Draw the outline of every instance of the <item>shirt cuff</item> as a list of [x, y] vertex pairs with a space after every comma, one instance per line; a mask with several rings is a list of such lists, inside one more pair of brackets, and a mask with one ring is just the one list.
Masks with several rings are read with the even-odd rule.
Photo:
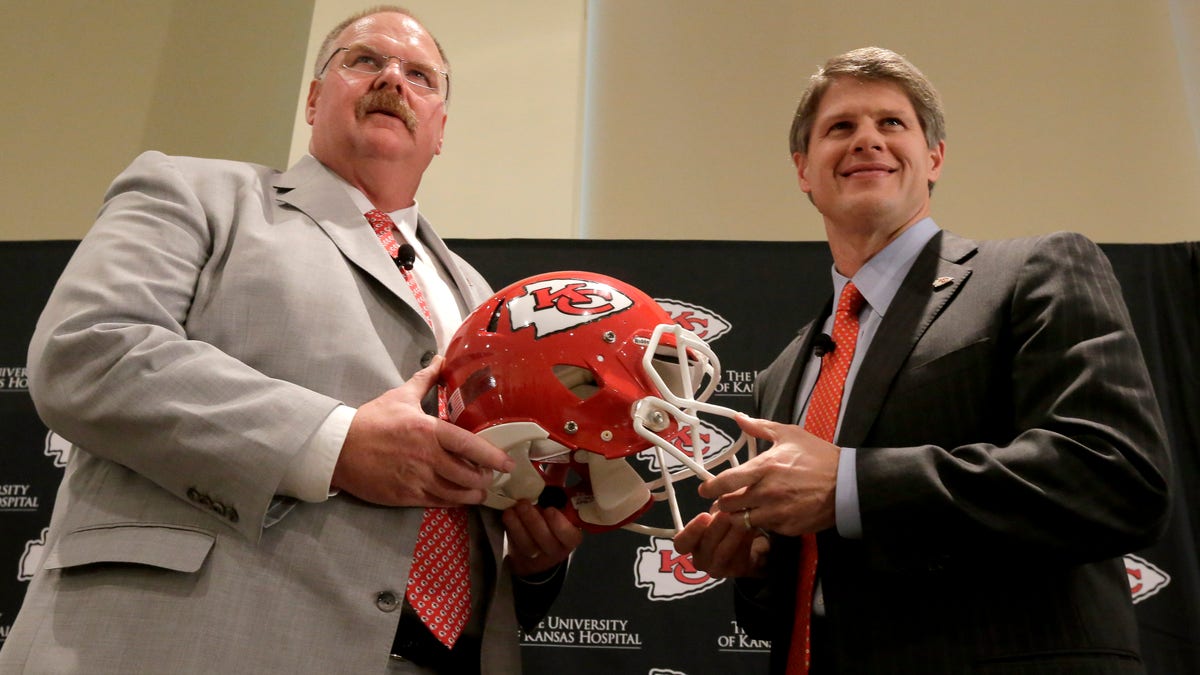
[[835, 497], [835, 516], [837, 532], [843, 537], [850, 539], [862, 539], [862, 534], [861, 514], [859, 504], [856, 467], [856, 448], [842, 448], [839, 459]]
[[333, 472], [352, 420], [357, 410], [340, 404], [328, 416], [300, 451], [295, 461], [288, 469], [280, 483], [277, 493], [309, 502], [322, 502], [333, 494], [330, 490]]

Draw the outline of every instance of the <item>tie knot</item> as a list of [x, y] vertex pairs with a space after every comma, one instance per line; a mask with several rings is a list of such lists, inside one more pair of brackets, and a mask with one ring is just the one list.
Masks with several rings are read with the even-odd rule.
[[394, 226], [394, 222], [388, 214], [377, 209], [374, 209], [364, 214], [369, 223], [377, 234], [383, 231], [390, 232]]
[[841, 313], [845, 312], [851, 315], [857, 315], [865, 303], [865, 299], [862, 294], [852, 282], [848, 282], [842, 291], [837, 308], [837, 312]]
[[393, 233], [394, 222], [390, 215], [377, 209], [364, 213], [365, 217], [388, 254], [395, 260], [398, 255], [400, 247]]

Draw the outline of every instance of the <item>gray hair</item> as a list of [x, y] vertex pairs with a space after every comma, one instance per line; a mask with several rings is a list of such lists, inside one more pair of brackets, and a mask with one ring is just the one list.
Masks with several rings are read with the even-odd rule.
[[[321, 76], [321, 71], [335, 48], [335, 41], [345, 29], [354, 23], [370, 15], [381, 13], [395, 13], [403, 15], [418, 21], [417, 17], [404, 7], [393, 5], [379, 5], [362, 10], [351, 15], [333, 27], [324, 39], [317, 54], [317, 58], [314, 64], [314, 78], [318, 80]], [[427, 29], [436, 46], [447, 74], [450, 70], [450, 63], [440, 43]]]

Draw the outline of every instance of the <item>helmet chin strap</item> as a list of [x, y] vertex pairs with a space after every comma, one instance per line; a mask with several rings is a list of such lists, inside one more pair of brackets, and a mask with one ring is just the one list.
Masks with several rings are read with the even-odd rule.
[[545, 481], [534, 467], [530, 457], [530, 449], [535, 441], [547, 439], [549, 434], [537, 424], [530, 422], [513, 422], [482, 429], [477, 435], [504, 450], [516, 462], [511, 473], [494, 472], [493, 481], [484, 504], [489, 507], [503, 510], [512, 506], [522, 497], [534, 503], [545, 487]]
[[651, 494], [644, 481], [626, 459], [621, 458], [609, 460], [597, 453], [581, 452], [586, 458], [594, 500], [587, 503], [576, 503], [580, 518], [587, 522], [603, 526], [617, 525], [643, 510], [651, 500]]
[[[502, 449], [516, 461], [511, 473], [495, 472], [484, 505], [501, 510], [511, 507], [522, 498], [535, 503], [547, 484], [534, 466], [535, 462], [544, 461], [570, 450], [548, 439], [548, 433], [535, 422], [511, 422], [481, 430], [477, 435]], [[650, 490], [634, 468], [623, 458], [609, 460], [595, 452], [577, 451], [574, 457], [587, 463], [591, 493], [571, 500], [579, 519], [586, 523], [601, 526], [617, 526], [642, 512], [652, 500]], [[674, 531], [662, 530], [667, 537]]]

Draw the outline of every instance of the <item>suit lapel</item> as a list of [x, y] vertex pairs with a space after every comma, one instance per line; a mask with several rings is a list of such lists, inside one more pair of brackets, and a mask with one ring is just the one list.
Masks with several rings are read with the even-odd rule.
[[864, 358], [856, 377], [837, 441], [840, 446], [857, 447], [863, 444], [895, 377], [918, 341], [956, 295], [972, 272], [965, 262], [976, 250], [975, 243], [943, 231], [934, 236], [920, 254], [902, 283]]
[[411, 307], [419, 316], [423, 316], [417, 301], [408, 285], [397, 271], [394, 263], [380, 243], [363, 214], [358, 212], [353, 200], [335, 176], [314, 158], [307, 155], [274, 181], [278, 200], [301, 211], [315, 222], [349, 261], [364, 271]]
[[812, 346], [816, 333], [814, 329], [833, 309], [830, 301], [818, 318], [800, 330], [797, 336], [788, 346], [776, 362], [789, 364], [786, 376], [780, 386], [764, 389], [759, 407], [763, 416], [772, 420], [789, 424], [794, 423], [799, 412], [796, 408], [796, 403], [800, 381], [812, 351]]
[[424, 217], [418, 214], [417, 236], [433, 258], [438, 262], [457, 288], [457, 296], [460, 300], [460, 310], [464, 318], [472, 310], [491, 295], [490, 289], [480, 287], [476, 284], [466, 275], [445, 243], [434, 231]]

